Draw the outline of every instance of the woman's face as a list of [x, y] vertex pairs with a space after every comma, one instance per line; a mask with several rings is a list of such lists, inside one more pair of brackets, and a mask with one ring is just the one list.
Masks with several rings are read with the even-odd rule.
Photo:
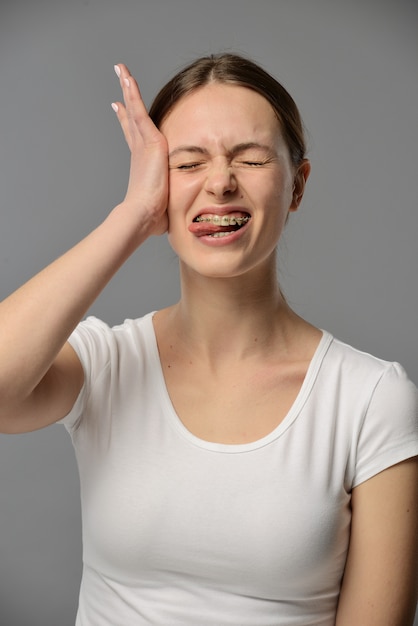
[[218, 277], [238, 276], [261, 264], [274, 262], [274, 252], [289, 212], [296, 209], [302, 197], [304, 182], [309, 172], [309, 163], [303, 162], [304, 173], [297, 173], [291, 162], [287, 146], [283, 138], [279, 121], [267, 100], [257, 93], [247, 88], [219, 83], [211, 83], [187, 95], [176, 104], [160, 128], [168, 141], [169, 153], [170, 183], [168, 211], [169, 219], [169, 241], [185, 267], [207, 276]]

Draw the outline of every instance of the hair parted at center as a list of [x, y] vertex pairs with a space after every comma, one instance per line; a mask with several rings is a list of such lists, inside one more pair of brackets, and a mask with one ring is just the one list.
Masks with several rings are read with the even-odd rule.
[[272, 76], [260, 66], [251, 60], [240, 55], [228, 53], [220, 53], [199, 58], [176, 74], [159, 92], [152, 103], [149, 113], [152, 120], [159, 127], [180, 99], [198, 89], [210, 83], [219, 83], [232, 84], [248, 88], [259, 93], [270, 103], [281, 125], [284, 138], [287, 144], [292, 162], [296, 167], [302, 162], [306, 154], [306, 143], [303, 123], [297, 105], [286, 89]]

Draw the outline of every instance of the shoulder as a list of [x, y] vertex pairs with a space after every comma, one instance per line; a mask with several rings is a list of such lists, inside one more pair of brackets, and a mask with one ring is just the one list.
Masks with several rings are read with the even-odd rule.
[[328, 395], [329, 402], [333, 392], [332, 406], [337, 406], [340, 414], [350, 433], [351, 449], [350, 465], [352, 476], [352, 487], [356, 486], [388, 467], [418, 454], [418, 389], [410, 379], [402, 365], [382, 359], [353, 347], [339, 340], [333, 338], [324, 359], [322, 376], [324, 393]]
[[80, 424], [79, 418], [90, 409], [90, 413], [102, 416], [105, 412], [102, 404], [108, 402], [109, 393], [118, 393], [123, 386], [124, 393], [130, 386], [136, 390], [149, 362], [151, 367], [155, 360], [155, 337], [153, 333], [152, 312], [140, 318], [134, 319], [126, 319], [122, 324], [111, 326], [104, 321], [94, 316], [90, 316], [78, 324], [76, 328], [69, 338], [69, 343], [75, 352], [82, 366], [84, 374], [84, 385], [71, 413], [64, 422], [66, 426], [73, 429]]
[[376, 373], [385, 371], [390, 366], [392, 362], [378, 357], [372, 354], [347, 343], [338, 338], [332, 336], [329, 353], [336, 363], [340, 363], [344, 365], [358, 368], [371, 369]]
[[78, 324], [76, 328], [70, 337], [69, 341], [74, 348], [85, 343], [87, 347], [96, 344], [110, 344], [113, 342], [122, 342], [131, 338], [139, 334], [148, 335], [152, 333], [152, 319], [153, 313], [148, 313], [142, 317], [134, 319], [125, 319], [123, 323], [112, 326], [100, 319], [94, 316], [90, 316]]
[[336, 338], [332, 337], [330, 341], [324, 364], [328, 374], [332, 371], [334, 375], [347, 385], [356, 387], [358, 391], [366, 389], [370, 395], [376, 392], [386, 395], [399, 394], [416, 400], [417, 389], [415, 385], [410, 379], [404, 367], [398, 362], [385, 360], [350, 345]]
[[409, 377], [403, 366], [399, 362], [385, 360], [353, 347], [337, 339], [332, 339], [328, 353], [328, 370], [332, 370], [334, 376], [338, 377], [341, 382], [340, 388], [345, 390], [354, 403], [362, 402], [365, 418], [367, 414], [369, 422], [372, 418], [381, 419], [385, 416], [392, 422], [400, 419], [414, 426], [415, 431], [418, 418], [418, 389]]
[[111, 326], [102, 320], [94, 316], [90, 316], [80, 322], [70, 337], [69, 342], [75, 351], [84, 368], [86, 378], [95, 378], [105, 369], [119, 367], [121, 360], [137, 359], [154, 349], [155, 337], [153, 333], [152, 312], [136, 319], [126, 319], [122, 324]]

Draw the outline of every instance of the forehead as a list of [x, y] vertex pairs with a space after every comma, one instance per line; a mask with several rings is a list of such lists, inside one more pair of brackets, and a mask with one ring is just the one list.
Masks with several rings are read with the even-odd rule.
[[205, 85], [182, 97], [174, 106], [161, 125], [161, 130], [166, 136], [169, 141], [185, 135], [198, 134], [203, 137], [244, 134], [266, 140], [269, 136], [274, 140], [281, 132], [280, 124], [276, 114], [269, 102], [260, 94], [248, 88], [236, 85], [215, 82]]

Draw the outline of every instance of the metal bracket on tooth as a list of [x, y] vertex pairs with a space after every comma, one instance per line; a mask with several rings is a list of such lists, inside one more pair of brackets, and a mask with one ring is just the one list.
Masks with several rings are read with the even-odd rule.
[[211, 217], [207, 216], [208, 217], [202, 216], [198, 216], [195, 221], [198, 222], [205, 222], [212, 223], [216, 225], [225, 226], [239, 225], [240, 226], [249, 221], [250, 217], [248, 216], [241, 217], [217, 216], [216, 215]]

